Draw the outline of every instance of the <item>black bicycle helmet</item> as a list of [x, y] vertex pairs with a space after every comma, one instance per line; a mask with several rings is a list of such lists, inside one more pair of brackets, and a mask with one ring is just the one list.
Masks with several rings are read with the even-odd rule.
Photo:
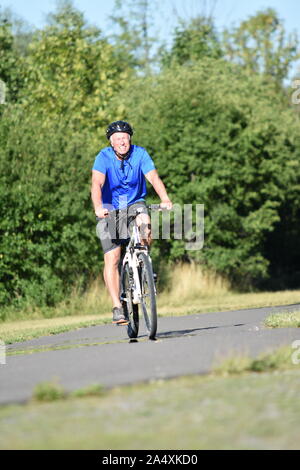
[[106, 135], [107, 139], [111, 139], [110, 138], [114, 133], [118, 132], [122, 132], [127, 133], [131, 136], [133, 135], [133, 130], [129, 123], [128, 123], [124, 121], [115, 121], [109, 125], [106, 131]]

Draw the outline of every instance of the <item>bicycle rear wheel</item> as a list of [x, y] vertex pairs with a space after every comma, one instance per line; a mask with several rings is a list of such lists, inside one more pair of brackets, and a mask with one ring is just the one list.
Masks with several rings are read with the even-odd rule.
[[157, 314], [156, 301], [155, 288], [152, 267], [148, 256], [143, 253], [139, 253], [140, 271], [141, 289], [142, 291], [141, 304], [146, 326], [149, 335], [149, 339], [154, 339], [157, 331]]
[[139, 326], [139, 322], [138, 305], [133, 304], [132, 299], [132, 276], [131, 276], [128, 263], [126, 263], [122, 269], [121, 276], [122, 300], [122, 305], [126, 316], [129, 322], [127, 326], [127, 333], [130, 338], [135, 338], [138, 336]]

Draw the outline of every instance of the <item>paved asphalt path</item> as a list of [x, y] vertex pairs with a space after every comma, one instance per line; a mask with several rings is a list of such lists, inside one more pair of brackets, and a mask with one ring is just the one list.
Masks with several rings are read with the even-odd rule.
[[[162, 379], [191, 374], [203, 374], [209, 372], [214, 363], [236, 353], [241, 353], [253, 356], [269, 351], [283, 345], [291, 345], [294, 340], [300, 340], [300, 330], [295, 328], [273, 329], [264, 328], [262, 322], [268, 314], [285, 311], [300, 310], [300, 304], [281, 307], [264, 308], [174, 317], [159, 317], [157, 341], [149, 341], [142, 327], [137, 343], [129, 342], [125, 327], [110, 325], [95, 326], [52, 336], [48, 336], [7, 346], [6, 365], [0, 365], [0, 404], [26, 401], [32, 397], [34, 387], [40, 382], [56, 380], [68, 392], [94, 384], [101, 384], [108, 387], [145, 381]], [[10, 353], [27, 350], [26, 354], [10, 355]]]

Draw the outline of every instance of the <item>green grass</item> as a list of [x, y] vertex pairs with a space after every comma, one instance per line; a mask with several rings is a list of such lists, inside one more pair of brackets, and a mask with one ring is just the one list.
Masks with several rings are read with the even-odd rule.
[[[210, 375], [203, 377], [187, 377], [107, 390], [98, 384], [67, 394], [58, 383], [42, 383], [35, 389], [33, 399], [28, 404], [0, 407], [0, 449], [299, 449], [300, 393], [300, 370], [291, 362], [291, 350], [285, 348], [254, 359], [236, 356], [227, 359], [216, 367]], [[291, 304], [300, 302], [300, 291], [240, 294], [233, 292], [223, 280], [215, 276], [204, 275], [199, 268], [193, 266], [189, 271], [184, 267], [175, 269], [170, 287], [158, 296], [159, 315], [181, 315], [205, 312]], [[110, 302], [100, 283], [94, 285], [84, 296], [74, 296], [53, 309], [14, 311], [3, 316], [8, 320], [0, 324], [0, 339], [8, 343], [16, 342], [111, 321]], [[21, 351], [31, 353], [37, 350]]]
[[97, 384], [71, 393], [65, 392], [58, 382], [41, 383], [36, 387], [31, 401], [24, 405], [0, 406], [0, 430], [1, 434], [0, 449], [189, 449], [299, 449], [300, 395], [300, 366], [293, 365], [291, 358], [291, 349], [286, 347], [263, 355], [255, 359], [244, 357], [227, 359], [209, 375], [184, 377], [168, 380], [159, 380], [151, 383], [120, 387], [109, 390]]
[[[157, 296], [159, 316], [170, 316], [185, 315], [210, 312], [293, 304], [300, 303], [300, 290], [289, 291], [250, 293], [238, 293], [233, 291], [226, 280], [216, 274], [204, 272], [200, 266], [195, 264], [187, 265], [176, 265], [170, 272], [167, 287]], [[71, 296], [56, 306], [39, 308], [28, 305], [24, 310], [7, 308], [2, 311], [1, 316], [5, 321], [0, 322], [0, 339], [7, 344], [29, 340], [33, 338], [60, 333], [80, 328], [111, 322], [111, 302], [101, 279], [96, 279], [85, 293], [80, 295], [75, 288]], [[294, 318], [299, 319], [299, 313], [295, 313]]]
[[0, 449], [259, 449], [299, 449], [300, 395], [300, 370], [296, 369], [286, 371], [269, 373], [254, 373], [227, 377], [210, 375], [206, 377], [190, 377], [114, 389], [106, 393], [91, 397], [88, 393], [82, 398], [68, 398], [46, 403], [40, 402], [31, 402], [26, 405], [0, 407]]
[[75, 391], [70, 394], [71, 397], [79, 398], [94, 397], [103, 397], [107, 392], [105, 388], [105, 387], [100, 384], [94, 384], [89, 386]]
[[111, 302], [108, 294], [101, 279], [97, 279], [92, 282], [87, 291], [83, 293], [75, 286], [73, 292], [63, 301], [54, 306], [43, 306], [39, 307], [35, 305], [27, 304], [22, 307], [16, 308], [18, 307], [9, 306], [2, 308], [0, 312], [0, 319], [4, 322], [16, 322], [28, 320], [51, 319], [66, 317], [97, 316], [106, 316], [111, 310]]
[[292, 357], [293, 352], [290, 347], [285, 346], [268, 353], [263, 353], [256, 358], [252, 358], [241, 355], [233, 355], [222, 361], [221, 364], [214, 366], [213, 371], [216, 375], [228, 376], [229, 375], [236, 375], [251, 372], [262, 372], [281, 371], [289, 369], [293, 366]]
[[273, 328], [294, 327], [299, 328], [300, 326], [300, 311], [298, 310], [299, 311], [287, 312], [289, 313], [284, 312], [271, 315], [265, 319], [265, 326]]
[[28, 320], [17, 321], [0, 323], [0, 339], [7, 344], [26, 341], [33, 338], [61, 333], [80, 328], [88, 327], [111, 322], [111, 315], [79, 316], [63, 317], [59, 318]]
[[[179, 264], [170, 269], [168, 275], [168, 281], [163, 291], [159, 293], [157, 300], [159, 316], [172, 316], [260, 307], [294, 304], [300, 303], [300, 290], [272, 292], [238, 293], [233, 291], [227, 281], [217, 274], [205, 271], [199, 265], [193, 264]], [[0, 316], [4, 321], [0, 322], [0, 339], [8, 344], [28, 340], [36, 337], [55, 334], [79, 328], [111, 322], [111, 301], [101, 279], [96, 279], [84, 294], [79, 294], [79, 290], [75, 286], [73, 294], [55, 307], [34, 307], [30, 305], [23, 309], [8, 307], [0, 312]]]
[[[89, 347], [104, 345], [108, 345], [123, 343], [128, 343], [128, 338], [124, 339], [112, 340], [93, 342], [83, 342], [71, 344], [48, 345], [44, 345], [39, 347], [31, 347], [26, 345], [23, 349], [12, 349], [6, 352], [6, 356], [27, 355], [36, 353], [54, 351], [75, 349]], [[139, 338], [139, 342], [148, 341], [147, 337]]]
[[42, 382], [36, 386], [33, 392], [33, 396], [32, 400], [38, 402], [50, 402], [59, 400], [63, 400], [73, 398], [98, 397], [102, 397], [107, 392], [102, 385], [96, 384], [80, 389], [74, 391], [68, 394], [58, 382], [57, 380], [52, 380], [54, 381]]
[[41, 402], [50, 402], [63, 399], [66, 395], [63, 389], [58, 383], [54, 382], [45, 382], [38, 384], [35, 388], [33, 394], [33, 399], [34, 399]]

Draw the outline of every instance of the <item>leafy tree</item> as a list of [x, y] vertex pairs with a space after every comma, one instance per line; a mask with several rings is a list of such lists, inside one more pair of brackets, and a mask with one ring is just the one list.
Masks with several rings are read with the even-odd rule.
[[270, 8], [266, 10], [258, 12], [257, 14], [244, 21], [237, 27], [224, 31], [224, 47], [228, 58], [233, 61], [240, 64], [251, 72], [260, 73], [273, 78], [280, 86], [287, 77], [292, 64], [300, 57], [298, 46], [299, 41], [296, 33], [287, 35], [283, 24], [275, 10]]
[[[293, 274], [299, 269], [300, 255], [298, 246], [300, 205], [299, 198], [299, 121], [283, 101], [275, 82], [267, 82], [262, 74], [254, 73], [251, 67], [243, 67], [221, 59], [215, 59], [214, 36], [202, 44], [196, 36], [182, 34], [164, 71], [154, 76], [133, 77], [132, 64], [120, 59], [120, 48], [112, 45], [104, 38], [99, 30], [88, 25], [83, 16], [70, 2], [63, 2], [54, 14], [50, 14], [48, 25], [36, 33], [25, 54], [17, 51], [13, 29], [8, 23], [2, 23], [0, 37], [1, 75], [10, 85], [10, 101], [2, 110], [0, 132], [0, 304], [32, 302], [41, 305], [52, 305], [62, 299], [80, 279], [83, 288], [91, 277], [102, 271], [102, 256], [94, 230], [95, 223], [89, 195], [90, 171], [94, 157], [105, 143], [104, 130], [109, 121], [120, 118], [128, 119], [136, 129], [135, 142], [146, 147], [152, 155], [174, 201], [181, 204], [205, 204], [205, 243], [202, 251], [186, 251], [183, 240], [163, 240], [155, 244], [153, 252], [157, 259], [197, 261], [226, 275], [237, 285], [248, 288], [255, 286], [275, 273], [282, 278], [284, 273]], [[138, 58], [137, 49], [132, 48], [132, 57]], [[17, 75], [23, 79], [19, 85]]]
[[50, 25], [38, 33], [35, 40], [30, 45], [31, 54], [29, 58], [30, 72], [24, 97], [24, 104], [39, 113], [43, 113], [44, 126], [53, 119], [53, 115], [63, 115], [69, 124], [79, 128], [86, 122], [93, 129], [99, 129], [107, 124], [107, 108], [111, 97], [115, 91], [120, 89], [129, 76], [128, 68], [120, 67], [114, 49], [101, 35], [99, 30], [88, 26], [85, 22], [83, 15], [68, 2], [63, 2], [56, 13], [49, 16]]
[[[205, 204], [205, 241], [203, 251], [185, 251], [185, 243], [179, 240], [163, 241], [160, 247], [170, 260], [195, 259], [227, 276], [237, 285], [247, 288], [256, 286], [270, 275], [269, 267], [275, 260], [267, 246], [269, 235], [278, 227], [284, 228], [282, 216], [284, 211], [296, 236], [300, 230], [295, 218], [299, 207], [297, 193], [300, 175], [299, 160], [299, 125], [290, 109], [285, 109], [275, 84], [265, 83], [262, 77], [243, 71], [240, 67], [221, 60], [205, 59], [191, 67], [172, 67], [158, 77], [130, 84], [132, 90], [125, 101], [128, 117], [136, 128], [136, 142], [149, 150], [174, 201], [181, 204]], [[297, 247], [290, 247], [292, 257]]]
[[28, 74], [18, 103], [5, 108], [0, 125], [0, 270], [1, 274], [0, 303], [14, 302], [18, 305], [28, 301], [41, 305], [52, 305], [57, 302], [81, 279], [83, 287], [91, 277], [100, 272], [102, 259], [94, 229], [95, 223], [90, 198], [90, 175], [94, 157], [106, 142], [104, 130], [108, 122], [121, 112], [119, 105], [111, 105], [112, 96], [123, 87], [129, 75], [128, 71], [119, 65], [115, 49], [101, 36], [100, 32], [86, 25], [83, 16], [69, 4], [63, 4], [51, 18], [51, 24], [36, 34], [27, 58]]
[[120, 59], [122, 63], [128, 64], [137, 71], [144, 74], [150, 73], [152, 65], [155, 61], [155, 55], [153, 52], [153, 47], [156, 40], [151, 34], [153, 23], [152, 19], [157, 3], [146, 0], [115, 0], [113, 11], [111, 18], [113, 28], [117, 30], [112, 36], [113, 43], [120, 52]]
[[163, 65], [169, 65], [172, 63], [176, 63], [182, 65], [187, 64], [191, 64], [204, 57], [218, 58], [222, 56], [222, 52], [219, 40], [217, 35], [211, 18], [207, 18], [203, 16], [199, 16], [194, 18], [188, 23], [181, 21], [181, 24], [175, 29], [172, 47], [169, 52], [164, 52], [162, 56], [162, 61]]
[[5, 142], [5, 147], [0, 149], [0, 216], [0, 268], [1, 274], [0, 303], [14, 302], [17, 306], [25, 301], [41, 305], [52, 305], [63, 298], [64, 294], [81, 278], [86, 280], [100, 270], [101, 265], [97, 250], [97, 243], [93, 228], [94, 224], [89, 195], [90, 168], [92, 164], [91, 157], [95, 151], [89, 141], [91, 136], [85, 129], [77, 133], [57, 119], [45, 129], [20, 107], [13, 115], [4, 115], [1, 130], [1, 140]]
[[14, 11], [9, 8], [5, 8], [0, 11], [0, 17], [2, 22], [5, 22], [11, 25], [11, 33], [13, 36], [13, 47], [21, 57], [28, 56], [28, 47], [33, 37], [34, 33], [34, 28], [27, 22], [21, 17], [17, 15]]
[[6, 102], [12, 102], [17, 100], [19, 91], [23, 85], [24, 73], [24, 62], [19, 53], [14, 46], [14, 37], [12, 31], [12, 24], [8, 20], [4, 14], [0, 11], [0, 78], [6, 85]]

